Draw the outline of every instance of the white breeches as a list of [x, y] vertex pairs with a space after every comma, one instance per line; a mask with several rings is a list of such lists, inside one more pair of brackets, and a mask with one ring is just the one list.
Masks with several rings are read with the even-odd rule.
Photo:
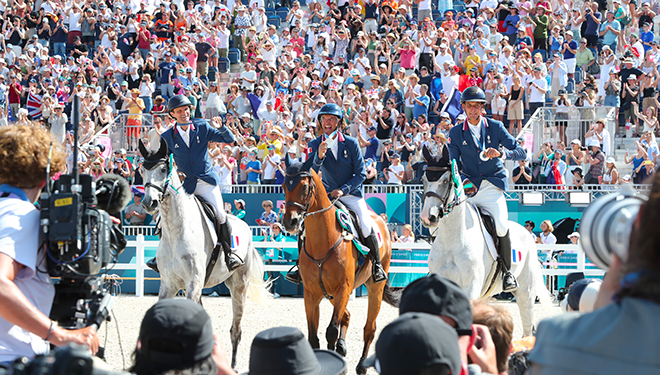
[[493, 217], [495, 223], [497, 235], [498, 237], [502, 237], [507, 234], [508, 229], [507, 225], [508, 219], [508, 211], [505, 197], [502, 190], [498, 188], [486, 180], [483, 180], [475, 197], [468, 199], [468, 202], [476, 205]]
[[220, 223], [223, 224], [226, 222], [227, 218], [226, 212], [224, 208], [224, 203], [221, 191], [220, 186], [215, 186], [207, 183], [200, 179], [198, 179], [194, 194], [200, 196], [206, 200], [213, 205], [216, 209], [218, 213]]
[[368, 207], [364, 198], [357, 197], [353, 195], [346, 195], [339, 198], [340, 201], [348, 208], [356, 213], [360, 224], [360, 229], [364, 237], [368, 237], [372, 232], [377, 230], [376, 224], [374, 220], [371, 216], [371, 212]]

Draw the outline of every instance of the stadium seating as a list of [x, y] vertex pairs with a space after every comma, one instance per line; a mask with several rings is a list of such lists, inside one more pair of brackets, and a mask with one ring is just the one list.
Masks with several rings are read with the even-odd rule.
[[268, 17], [267, 22], [268, 25], [272, 25], [279, 29], [281, 22], [281, 20], [279, 16], [275, 15], [273, 16]]
[[230, 60], [229, 59], [224, 57], [220, 57], [218, 60], [218, 71], [221, 73], [226, 73], [229, 69]]
[[276, 13], [279, 18], [280, 18], [281, 22], [285, 22], [287, 17], [289, 13], [289, 8], [287, 7], [281, 7], [276, 10]]
[[239, 62], [241, 58], [241, 52], [239, 49], [235, 48], [230, 48], [228, 52], [228, 57], [229, 61], [233, 64], [239, 63]]

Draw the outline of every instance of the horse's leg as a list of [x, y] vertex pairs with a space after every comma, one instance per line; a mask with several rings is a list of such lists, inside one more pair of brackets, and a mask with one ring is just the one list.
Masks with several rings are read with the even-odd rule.
[[368, 313], [366, 323], [364, 329], [363, 337], [364, 345], [362, 354], [358, 362], [356, 369], [357, 374], [360, 375], [366, 374], [366, 369], [363, 365], [363, 362], [366, 358], [369, 352], [370, 346], [374, 339], [376, 330], [376, 320], [380, 310], [383, 296], [383, 291], [385, 286], [385, 282], [375, 283], [370, 279], [365, 285], [368, 290]]
[[349, 325], [350, 319], [350, 312], [346, 309], [340, 322], [340, 328], [339, 337], [336, 344], [336, 352], [344, 357], [346, 356], [347, 352], [347, 348], [345, 338], [346, 340], [346, 335], [347, 329]]
[[310, 292], [309, 289], [305, 288], [304, 295], [304, 299], [306, 315], [308, 327], [308, 340], [313, 349], [319, 349], [320, 347], [318, 335], [318, 327], [319, 323], [320, 313], [319, 305], [323, 297], [321, 294], [317, 295]]
[[[523, 272], [519, 278], [519, 288], [513, 292], [516, 298], [516, 302], [518, 306], [521, 318], [523, 331], [523, 337], [530, 336], [533, 334], [533, 312], [535, 299], [535, 295], [533, 283], [533, 277], [530, 277], [531, 273], [524, 269]], [[528, 277], [523, 276], [527, 271]]]
[[161, 279], [161, 281], [159, 289], [159, 296], [158, 294], [159, 300], [160, 300], [168, 298], [174, 298], [174, 297], [178, 291], [178, 289], [176, 289], [163, 279]]
[[232, 324], [230, 332], [232, 347], [231, 367], [235, 369], [238, 348], [242, 335], [241, 322], [246, 301], [249, 279], [247, 273], [247, 267], [241, 267], [228, 279], [225, 282], [230, 291], [232, 299], [232, 309], [233, 313]]
[[344, 286], [344, 288], [339, 290], [339, 292], [334, 295], [334, 299], [332, 300], [334, 308], [332, 317], [329, 325], [326, 331], [326, 335], [328, 350], [335, 350], [335, 346], [338, 338], [339, 338], [339, 330], [341, 321], [344, 317], [351, 292], [351, 288], [348, 286]]

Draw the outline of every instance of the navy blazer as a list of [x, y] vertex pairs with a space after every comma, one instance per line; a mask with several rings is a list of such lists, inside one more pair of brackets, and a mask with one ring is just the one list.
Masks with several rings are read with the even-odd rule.
[[220, 183], [220, 179], [211, 162], [208, 151], [208, 145], [209, 141], [228, 143], [233, 143], [235, 139], [232, 133], [225, 127], [217, 129], [209, 125], [206, 120], [200, 119], [194, 119], [189, 131], [190, 137], [190, 147], [187, 146], [179, 133], [178, 129], [174, 126], [164, 132], [161, 136], [166, 142], [168, 146], [169, 152], [173, 154], [178, 170], [184, 173], [186, 176], [183, 182], [184, 189], [188, 194], [192, 194], [195, 190], [198, 179], [215, 186]]
[[[451, 159], [456, 161], [463, 177], [468, 178], [478, 187], [484, 179], [503, 190], [508, 190], [507, 174], [501, 158], [494, 158], [487, 161], [481, 160], [480, 155], [482, 148], [477, 145], [466, 120], [456, 125], [450, 129], [448, 145]], [[506, 130], [502, 122], [486, 118], [485, 122], [481, 120], [481, 142], [484, 150], [488, 148], [494, 148], [505, 154], [506, 159], [517, 160], [525, 160], [526, 152]]]
[[324, 159], [318, 159], [318, 149], [323, 139], [323, 135], [309, 142], [308, 145], [311, 150], [309, 156], [313, 161], [313, 167], [315, 171], [322, 170], [322, 179], [328, 194], [336, 189], [341, 189], [344, 195], [353, 195], [357, 197], [363, 197], [363, 192], [362, 185], [366, 177], [366, 171], [363, 157], [357, 139], [340, 133], [339, 132], [337, 140], [337, 149], [338, 161], [335, 157], [331, 149], [327, 149]]

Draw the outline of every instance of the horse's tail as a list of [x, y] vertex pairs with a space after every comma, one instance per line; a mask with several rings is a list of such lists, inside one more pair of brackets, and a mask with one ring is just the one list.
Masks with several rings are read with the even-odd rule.
[[264, 270], [262, 258], [257, 250], [250, 241], [248, 248], [247, 258], [245, 266], [248, 266], [248, 285], [247, 296], [254, 302], [263, 305], [269, 300], [273, 298], [273, 296], [270, 290], [272, 283], [272, 279], [264, 280]]
[[398, 308], [403, 290], [403, 288], [393, 288], [389, 286], [389, 281], [385, 281], [385, 286], [383, 290], [383, 300], [387, 303], [396, 308]]
[[540, 263], [536, 262], [536, 257], [533, 263], [536, 263], [533, 266], [537, 267], [537, 270], [534, 274], [533, 281], [534, 285], [533, 288], [534, 292], [542, 305], [547, 307], [552, 305], [552, 297], [550, 292], [544, 283], [544, 280], [542, 274], [542, 267]]

